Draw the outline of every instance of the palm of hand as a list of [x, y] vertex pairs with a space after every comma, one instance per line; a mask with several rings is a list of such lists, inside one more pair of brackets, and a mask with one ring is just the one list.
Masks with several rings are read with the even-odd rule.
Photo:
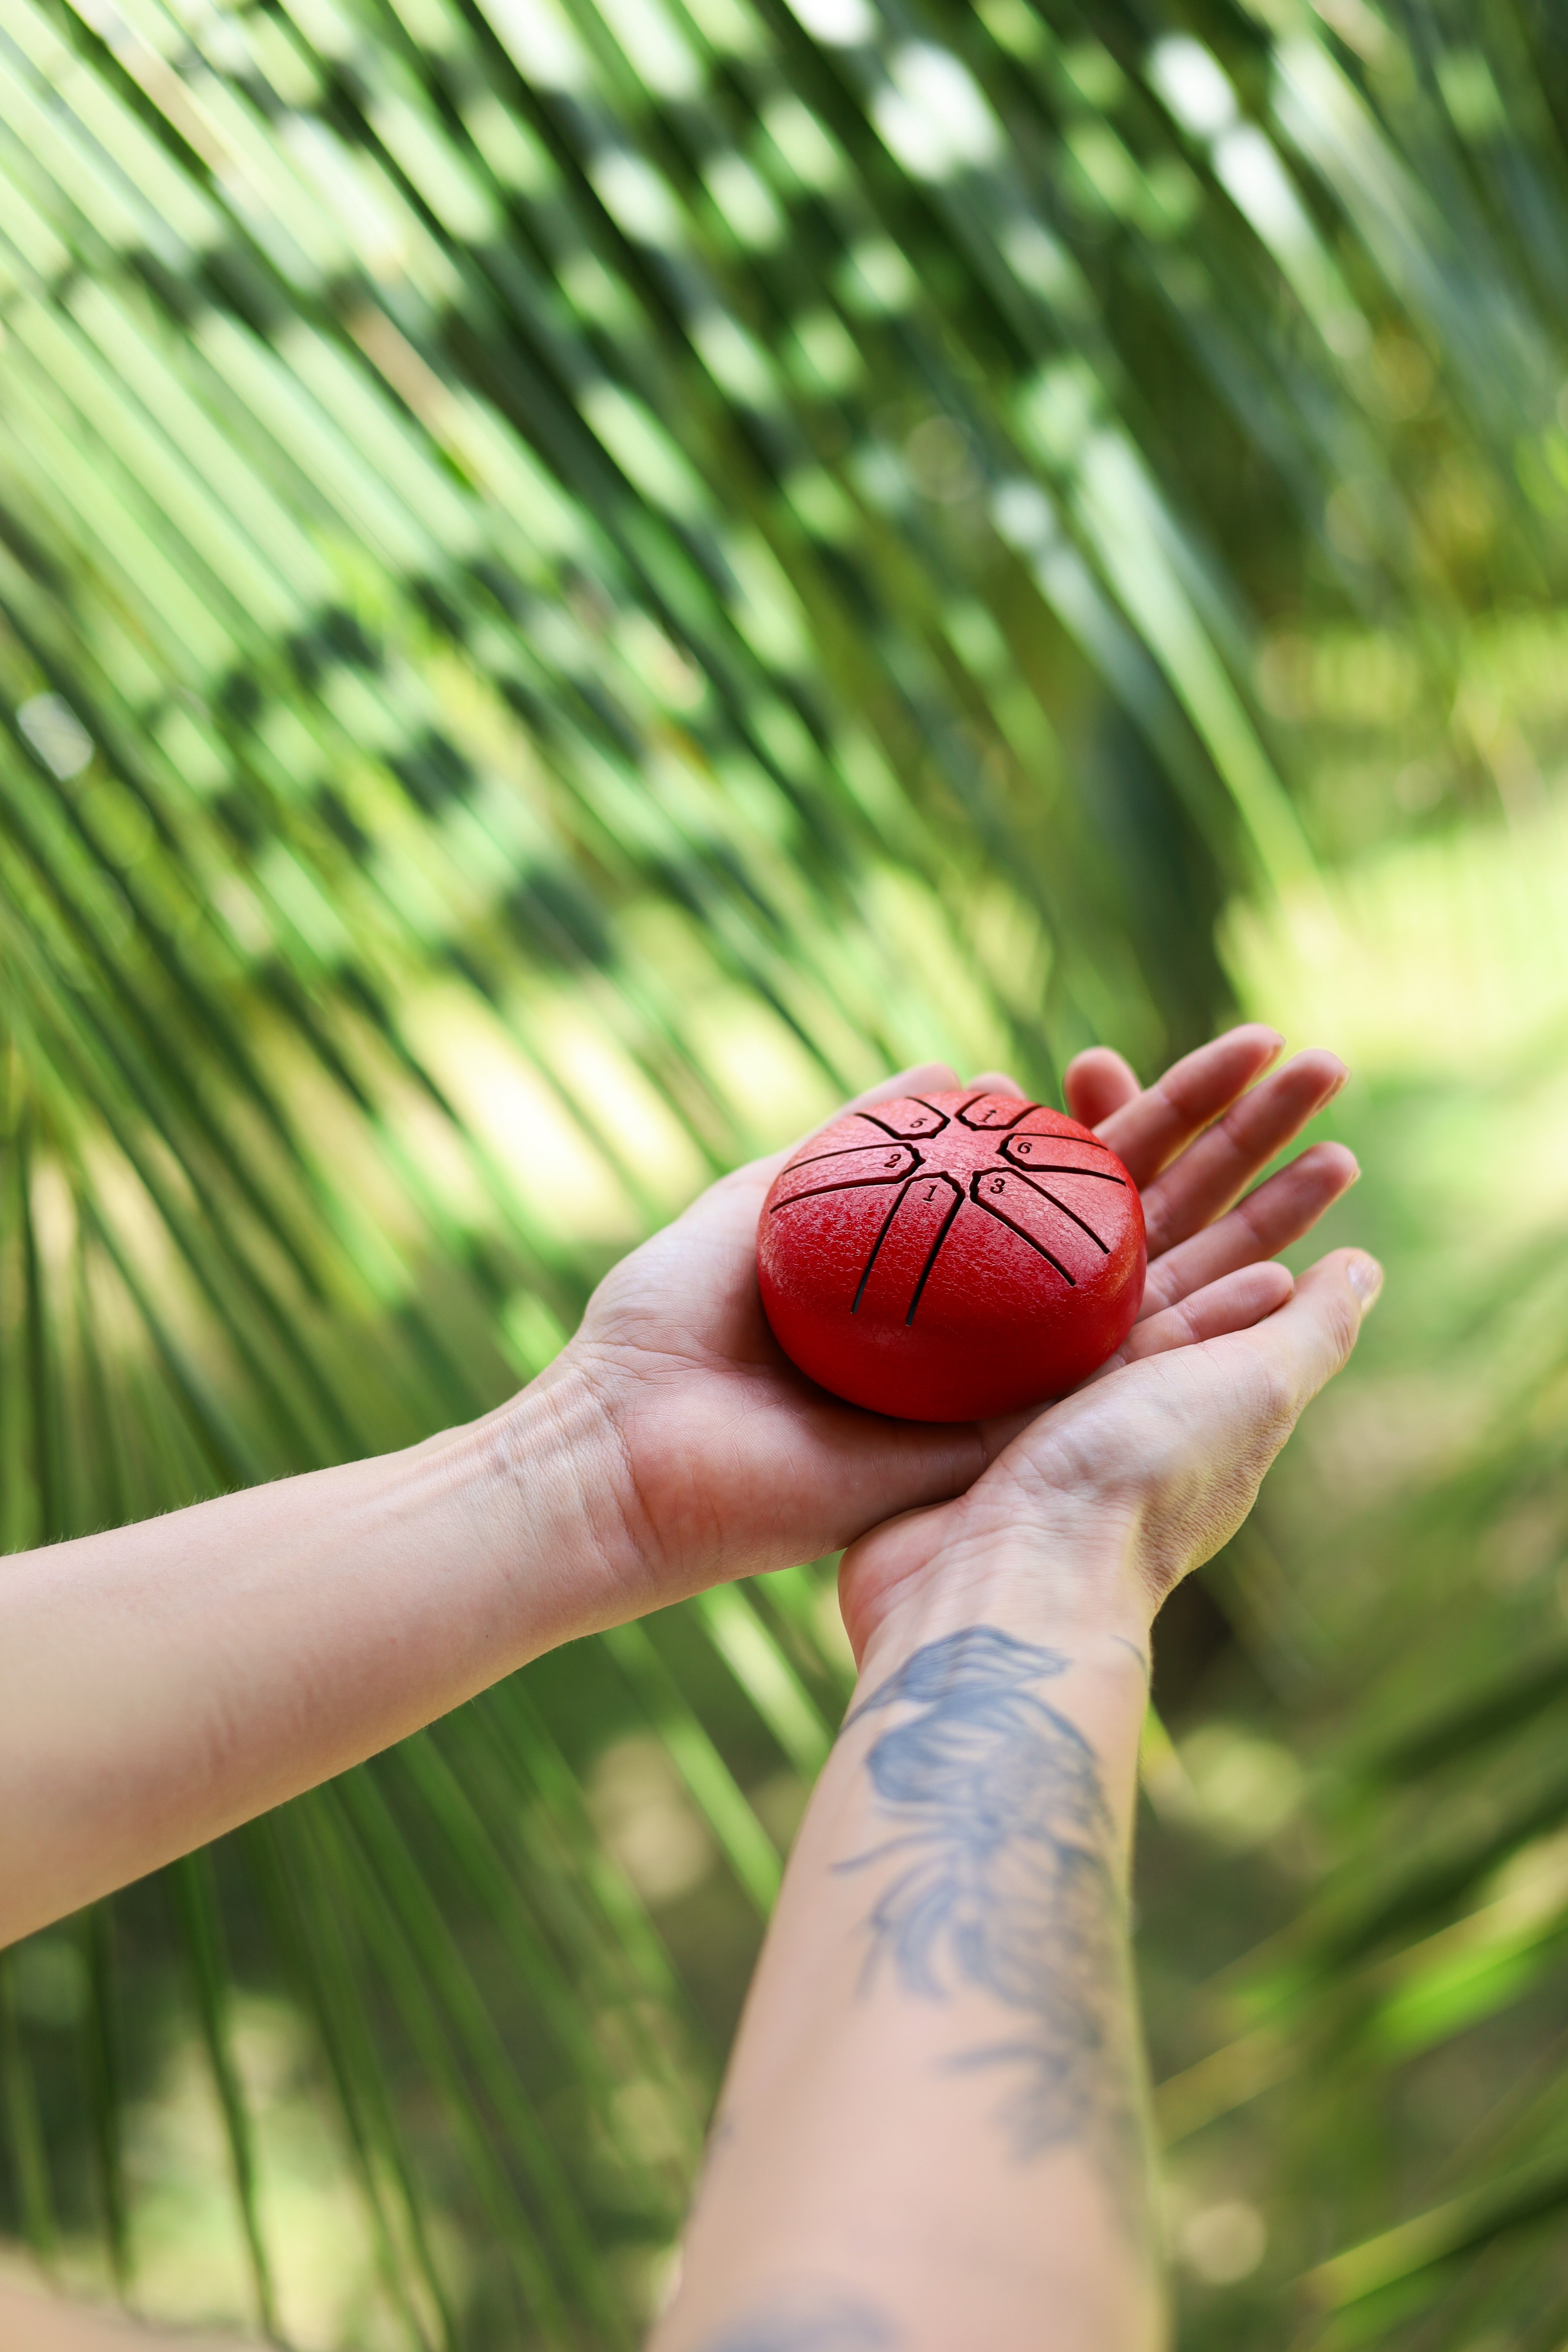
[[[641, 1574], [668, 1601], [714, 1580], [793, 1563], [843, 1546], [895, 1515], [972, 1490], [996, 1504], [1017, 1471], [1005, 1449], [1012, 1427], [941, 1427], [889, 1421], [838, 1403], [796, 1371], [773, 1341], [760, 1306], [753, 1267], [757, 1215], [783, 1153], [721, 1180], [674, 1224], [630, 1256], [601, 1286], [569, 1353], [601, 1397], [616, 1433], [626, 1476], [623, 1507]], [[1241, 1029], [1186, 1059], [1144, 1094], [1115, 1055], [1087, 1055], [1068, 1074], [1071, 1114], [1100, 1129], [1143, 1188], [1152, 1265], [1142, 1331], [1164, 1324], [1167, 1311], [1235, 1270], [1252, 1266], [1300, 1235], [1354, 1176], [1354, 1162], [1338, 1146], [1317, 1146], [1228, 1215], [1230, 1203], [1342, 1082], [1341, 1066], [1326, 1055], [1304, 1055], [1247, 1093], [1279, 1049], [1271, 1032]], [[1068, 1413], [1083, 1444], [1093, 1428], [1115, 1426], [1114, 1380], [1092, 1424], [1080, 1420], [1093, 1386], [1032, 1423], [1037, 1430]], [[952, 1071], [930, 1066], [889, 1082], [861, 1101], [958, 1084]]]
[[602, 1385], [621, 1442], [639, 1551], [668, 1600], [715, 1580], [792, 1564], [837, 1548], [892, 1512], [957, 1492], [985, 1465], [979, 1432], [888, 1421], [841, 1404], [796, 1371], [771, 1336], [754, 1279], [757, 1216], [782, 1153], [720, 1181], [681, 1218], [617, 1266], [595, 1296], [574, 1349]]
[[1250, 1510], [1261, 1479], [1307, 1401], [1349, 1356], [1368, 1290], [1354, 1275], [1370, 1263], [1347, 1251], [1322, 1262], [1298, 1286], [1271, 1254], [1305, 1232], [1359, 1172], [1342, 1146], [1317, 1145], [1226, 1214], [1227, 1201], [1342, 1082], [1326, 1056], [1303, 1056], [1237, 1102], [1225, 1119], [1184, 1146], [1155, 1178], [1146, 1173], [1152, 1088], [1098, 1128], [1139, 1177], [1150, 1225], [1151, 1269], [1142, 1312], [1126, 1345], [1078, 1390], [1043, 1412], [992, 1426], [988, 1470], [949, 1504], [873, 1530], [846, 1555], [840, 1589], [858, 1654], [890, 1610], [919, 1591], [939, 1562], [947, 1576], [1007, 1560], [1044, 1569], [1067, 1558], [1093, 1566], [1081, 1600], [1088, 1621], [1140, 1633], [1178, 1578], [1218, 1550]]

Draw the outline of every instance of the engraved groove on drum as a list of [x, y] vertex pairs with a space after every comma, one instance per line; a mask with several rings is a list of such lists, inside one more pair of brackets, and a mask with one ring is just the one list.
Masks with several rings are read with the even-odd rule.
[[[988, 1132], [1012, 1129], [1032, 1112], [1043, 1110], [1047, 1107], [1037, 1102], [1020, 1099], [1015, 1107], [1011, 1097], [979, 1094], [959, 1107], [956, 1116], [964, 1126], [974, 1131]], [[978, 1103], [986, 1106], [975, 1118], [968, 1116]]]
[[803, 1153], [786, 1163], [783, 1173], [791, 1174], [797, 1169], [845, 1157], [847, 1152], [866, 1150], [886, 1150], [887, 1145], [842, 1146], [837, 1145], [827, 1151], [814, 1153]]
[[1011, 1205], [1028, 1214], [1029, 1205], [1020, 1201], [1019, 1193], [1038, 1194], [1040, 1191], [1014, 1170], [992, 1170], [976, 1171], [971, 1180], [970, 1197], [975, 1203], [1005, 1226], [1049, 1263], [1070, 1286], [1076, 1287], [1076, 1279], [1064, 1264], [1008, 1209]]
[[863, 1109], [856, 1115], [882, 1129], [884, 1132], [903, 1139], [926, 1139], [941, 1132], [950, 1122], [947, 1115], [919, 1097], [908, 1097], [902, 1108], [897, 1103], [890, 1108], [895, 1116], [887, 1118], [875, 1111]]
[[[825, 1154], [784, 1169], [777, 1181], [779, 1187], [787, 1187], [784, 1196], [771, 1202], [769, 1214], [822, 1194], [896, 1182], [913, 1175], [921, 1165], [921, 1155], [909, 1144], [870, 1144]], [[795, 1182], [796, 1176], [809, 1181]]]
[[1028, 1176], [1024, 1176], [1021, 1181], [1078, 1225], [1104, 1255], [1110, 1255], [1109, 1245], [1085, 1219], [1071, 1208], [1056, 1193]]
[[[1028, 1140], [1044, 1145], [1089, 1147], [1115, 1157], [1111, 1147], [1092, 1134], [1066, 1132], [1059, 1128], [1041, 1129], [1025, 1129], [1019, 1134], [1008, 1138], [1009, 1142]], [[1065, 1118], [1064, 1114], [1047, 1113], [1054, 1118]]]
[[963, 1202], [963, 1192], [952, 1178], [948, 1177], [943, 1180], [951, 1188], [953, 1196], [933, 1241], [918, 1281], [905, 1318], [906, 1326], [912, 1326], [921, 1297], [936, 1263], [937, 1258]]
[[907, 1295], [901, 1320], [910, 1326], [934, 1265], [965, 1198], [962, 1185], [950, 1174], [927, 1171], [915, 1175], [904, 1185], [879, 1228], [864, 1265], [850, 1311], [858, 1314], [870, 1289], [873, 1305], [889, 1318], [897, 1315]]
[[1049, 1160], [1036, 1154], [1084, 1142], [1089, 1139], [1063, 1135], [1008, 1134], [1000, 1146], [1003, 1157], [1017, 1166], [1037, 1172], [1069, 1172], [1123, 1186], [1126, 1180], [1104, 1170]]

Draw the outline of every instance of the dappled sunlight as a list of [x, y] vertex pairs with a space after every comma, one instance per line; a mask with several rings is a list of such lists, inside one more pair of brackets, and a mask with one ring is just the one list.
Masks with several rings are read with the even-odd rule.
[[[407, 1444], [489, 1410], [556, 1357], [605, 1269], [726, 1168], [788, 1143], [900, 1065], [1006, 1069], [1045, 1100], [1074, 1052], [1109, 1040], [1149, 1076], [1241, 1011], [1345, 1055], [1355, 1075], [1313, 1130], [1355, 1148], [1363, 1180], [1306, 1248], [1363, 1243], [1389, 1274], [1352, 1367], [1291, 1441], [1256, 1517], [1163, 1622], [1137, 1895], [1183, 2342], [1206, 2352], [1552, 2352], [1568, 2332], [1561, 2091], [1568, 1681], [1568, 461], [1561, 72], [1549, 7], [1258, 0], [1240, 14], [1111, 0], [982, 0], [956, 12], [820, 0], [7, 0], [0, 78], [0, 1506], [6, 1546], [45, 1544], [226, 1488]], [[65, 2284], [173, 2317], [255, 2324], [270, 2274], [280, 2332], [307, 2352], [628, 2342], [671, 2288], [681, 2217], [763, 1918], [853, 1676], [829, 1562], [814, 1562], [574, 1644], [195, 1862], [210, 1933], [151, 1881], [0, 1958], [0, 2270], [53, 2259]]]

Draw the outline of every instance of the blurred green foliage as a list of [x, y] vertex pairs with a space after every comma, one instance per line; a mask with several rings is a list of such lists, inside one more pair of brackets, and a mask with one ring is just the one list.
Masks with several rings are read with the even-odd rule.
[[[604, 1266], [705, 1179], [906, 1058], [1010, 1063], [1032, 1087], [1100, 1034], [1151, 1066], [1242, 1003], [1363, 1053], [1372, 1074], [1341, 1122], [1372, 1170], [1344, 1223], [1388, 1254], [1392, 1283], [1343, 1404], [1325, 1405], [1249, 1531], [1163, 1627], [1141, 1940], [1192, 2343], [1551, 2351], [1568, 2332], [1561, 2074], [1568, 1635], [1561, 1582], [1563, 1383], [1552, 1183], [1499, 1214], [1492, 1172], [1559, 1159], [1549, 1071], [1568, 1019], [1563, 854], [1552, 791], [1568, 737], [1567, 36], [1552, 0], [879, 5], [869, 0], [0, 0], [0, 1510], [13, 1548], [406, 1439], [489, 1405], [550, 1358]], [[248, 2320], [304, 2347], [627, 2343], [661, 2292], [722, 2053], [785, 1845], [847, 1685], [828, 1580], [813, 1564], [560, 1654], [377, 1762], [0, 1959], [0, 2218], [57, 2274], [168, 2315]]]
[[1249, 924], [1235, 964], [1244, 1001], [1288, 1023], [1332, 1020], [1363, 1073], [1337, 1108], [1367, 1171], [1329, 1238], [1369, 1241], [1387, 1263], [1390, 1285], [1345, 1380], [1313, 1412], [1270, 1484], [1263, 1512], [1212, 1573], [1208, 1589], [1236, 1633], [1148, 1762], [1142, 1933], [1176, 2250], [1194, 2343], [1557, 2347], [1568, 2320], [1563, 2248], [1563, 1667], [1568, 1628], [1563, 1531], [1564, 994], [1561, 914], [1568, 871], [1561, 814], [1550, 805], [1504, 836], [1458, 827], [1442, 840], [1387, 850], [1346, 877], [1339, 967], [1300, 961], [1289, 917]]

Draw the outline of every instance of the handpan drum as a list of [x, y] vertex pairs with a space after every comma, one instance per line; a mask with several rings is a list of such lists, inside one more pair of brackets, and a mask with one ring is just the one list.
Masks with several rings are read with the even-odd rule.
[[842, 1399], [887, 1414], [919, 1421], [966, 1421], [1010, 1412], [1063, 1393], [1103, 1362], [1125, 1339], [1141, 1305], [1146, 1270], [1145, 1230], [1138, 1191], [1121, 1162], [1085, 1128], [1061, 1114], [1015, 1097], [968, 1090], [900, 1098], [842, 1115], [803, 1145], [771, 1186], [758, 1225], [758, 1275], [766, 1318], [782, 1348], [801, 1370]]

